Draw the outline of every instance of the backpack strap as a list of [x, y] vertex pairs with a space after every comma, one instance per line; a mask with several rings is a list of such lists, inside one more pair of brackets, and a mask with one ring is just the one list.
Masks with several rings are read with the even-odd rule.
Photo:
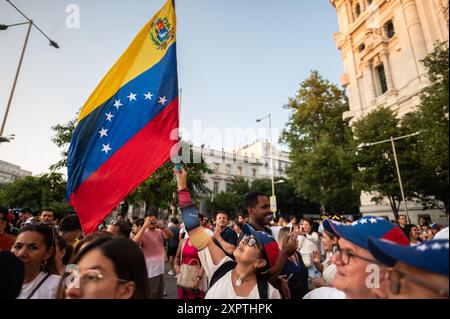
[[261, 279], [262, 278], [257, 278], [257, 283], [260, 299], [269, 299], [268, 296], [268, 290], [269, 288], [267, 280]]
[[210, 281], [209, 288], [209, 289], [220, 279], [227, 273], [235, 268], [237, 264], [235, 261], [230, 260], [222, 264], [214, 273]]

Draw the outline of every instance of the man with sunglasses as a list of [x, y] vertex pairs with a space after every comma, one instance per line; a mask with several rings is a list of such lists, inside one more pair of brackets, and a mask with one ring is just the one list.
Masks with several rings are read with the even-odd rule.
[[327, 298], [338, 299], [342, 298], [353, 299], [368, 299], [376, 297], [375, 291], [380, 289], [380, 279], [384, 274], [379, 262], [375, 259], [369, 250], [368, 242], [370, 237], [389, 240], [399, 245], [409, 246], [409, 241], [401, 229], [395, 224], [383, 218], [371, 216], [365, 216], [349, 225], [345, 225], [328, 219], [324, 221], [324, 229], [329, 232], [339, 237], [337, 250], [333, 257], [332, 261], [336, 266], [337, 272], [332, 284], [334, 288], [325, 287], [316, 289], [307, 295], [304, 299], [318, 299]]
[[369, 250], [374, 257], [388, 268], [386, 276], [382, 280], [382, 285], [385, 288], [375, 292], [379, 298], [395, 299], [449, 299], [449, 240], [436, 240], [425, 242], [413, 247], [403, 246], [398, 245], [389, 241], [373, 238], [369, 238]]

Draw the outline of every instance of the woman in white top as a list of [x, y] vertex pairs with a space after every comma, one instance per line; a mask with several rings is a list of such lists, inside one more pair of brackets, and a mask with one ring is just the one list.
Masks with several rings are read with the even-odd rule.
[[298, 250], [302, 256], [303, 261], [305, 265], [308, 269], [309, 277], [315, 277], [315, 273], [317, 270], [314, 266], [311, 256], [314, 251], [318, 250], [319, 237], [318, 233], [313, 231], [312, 225], [312, 221], [308, 219], [304, 218], [302, 221], [300, 229], [300, 233], [298, 237]]
[[238, 245], [233, 254], [236, 260], [235, 262], [222, 251], [213, 241], [211, 237], [200, 224], [198, 214], [191, 200], [186, 184], [187, 174], [185, 170], [181, 168], [181, 173], [176, 170], [173, 171], [177, 175], [178, 187], [178, 194], [183, 220], [191, 241], [197, 250], [205, 272], [210, 281], [210, 287], [204, 299], [261, 299], [265, 298], [272, 299], [280, 299], [280, 293], [267, 282], [268, 270], [277, 259], [279, 250], [275, 239], [264, 232], [256, 231], [246, 224], [243, 226], [244, 237]]
[[17, 299], [53, 299], [55, 298], [60, 278], [57, 274], [58, 272], [55, 263], [55, 242], [54, 231], [51, 226], [36, 224], [29, 224], [21, 229], [11, 250], [24, 264], [25, 270], [25, 276], [21, 292]]
[[321, 262], [321, 256], [319, 251], [315, 251], [312, 258], [316, 269], [322, 273], [322, 278], [315, 278], [311, 281], [313, 281], [314, 288], [326, 286], [331, 286], [335, 275], [337, 271], [336, 265], [332, 264], [332, 258], [337, 247], [338, 237], [333, 234], [329, 232], [324, 230], [322, 240], [323, 247], [325, 251], [325, 260]]

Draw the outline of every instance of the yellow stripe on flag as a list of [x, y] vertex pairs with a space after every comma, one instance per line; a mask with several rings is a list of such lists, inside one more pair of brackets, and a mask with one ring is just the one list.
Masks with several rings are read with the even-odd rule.
[[[128, 48], [109, 71], [91, 95], [81, 110], [77, 123], [78, 123], [98, 107], [115, 95], [120, 88], [135, 78], [155, 65], [163, 58], [171, 44], [176, 41], [176, 20], [175, 11], [172, 5], [172, 1], [168, 0], [158, 13], [148, 22], [135, 38]], [[169, 22], [173, 27], [173, 38], [161, 49], [152, 39], [151, 34], [153, 22], [158, 18], [162, 19], [167, 18]]]

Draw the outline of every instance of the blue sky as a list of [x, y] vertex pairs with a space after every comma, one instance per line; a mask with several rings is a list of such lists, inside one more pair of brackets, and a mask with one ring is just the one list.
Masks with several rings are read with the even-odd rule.
[[[343, 68], [332, 34], [338, 30], [335, 10], [327, 0], [177, 0], [178, 31], [177, 36], [179, 84], [183, 91], [182, 97], [181, 126], [192, 133], [194, 120], [204, 128], [214, 128], [223, 131], [227, 128], [261, 128], [268, 124], [256, 124], [254, 120], [271, 112], [273, 119], [273, 126], [281, 131], [288, 120], [289, 112], [282, 107], [296, 92], [301, 83], [314, 68], [331, 81], [337, 83]], [[164, 0], [70, 0], [12, 0], [20, 9], [33, 18], [36, 24], [59, 43], [61, 48], [56, 50], [34, 29], [31, 35], [6, 128], [6, 134], [14, 133], [17, 137], [13, 142], [0, 144], [0, 159], [16, 164], [36, 174], [47, 171], [48, 167], [60, 159], [59, 150], [49, 139], [54, 135], [49, 127], [72, 119], [99, 82], [144, 25], [163, 4]], [[26, 32], [26, 26], [19, 26], [0, 32], [0, 117], [4, 114]], [[0, 1], [0, 24], [12, 24], [25, 20], [5, 1]], [[66, 7], [74, 3], [80, 10], [80, 28], [66, 28]], [[203, 143], [214, 148], [222, 148], [224, 141], [193, 140], [197, 143]]]

